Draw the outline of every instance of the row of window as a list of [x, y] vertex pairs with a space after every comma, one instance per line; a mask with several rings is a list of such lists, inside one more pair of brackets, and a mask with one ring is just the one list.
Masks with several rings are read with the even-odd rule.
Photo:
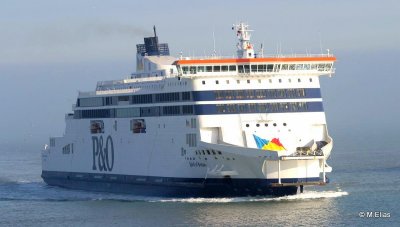
[[222, 104], [216, 105], [217, 109], [217, 113], [265, 113], [288, 112], [304, 112], [308, 110], [308, 106], [306, 102], [287, 102], [285, 103], [261, 103], [239, 104]]
[[77, 101], [77, 107], [89, 107], [100, 106], [117, 105], [122, 102], [128, 104], [142, 104], [158, 102], [168, 102], [187, 101], [191, 101], [191, 92], [181, 92], [165, 93], [153, 94], [135, 95], [127, 96], [129, 95], [120, 96], [102, 97], [80, 98]]
[[[167, 106], [141, 107], [123, 108], [103, 109], [81, 110], [75, 110], [74, 117], [75, 119], [90, 118], [119, 118], [142, 117], [167, 116], [182, 115], [195, 115], [193, 114], [202, 115], [225, 114], [254, 113], [273, 113], [296, 112], [318, 112], [323, 111], [322, 102], [281, 102], [279, 103], [251, 103], [229, 104], [212, 104], [196, 105], [174, 106]], [[92, 129], [95, 131], [101, 129], [101, 126]]]
[[166, 106], [162, 107], [158, 106], [152, 107], [137, 107], [127, 108], [105, 109], [78, 110], [75, 110], [74, 117], [75, 119], [88, 118], [118, 118], [141, 117], [163, 116], [180, 115], [194, 115], [194, 105], [187, 105], [185, 106]]
[[181, 70], [183, 74], [194, 74], [206, 72], [229, 72], [248, 73], [253, 72], [251, 73], [262, 72], [274, 72], [294, 70], [300, 70], [327, 71], [331, 71], [333, 63], [322, 63], [320, 64], [261, 64], [229, 65], [224, 65], [202, 66], [181, 66]]
[[215, 96], [216, 100], [233, 100], [254, 99], [260, 99], [293, 98], [302, 98], [306, 97], [306, 91], [303, 87], [299, 89], [280, 89], [246, 90], [229, 90], [215, 91]]
[[[215, 84], [220, 84], [220, 81], [219, 80], [215, 80]], [[225, 80], [226, 84], [230, 84], [230, 80]], [[239, 84], [241, 83], [241, 80], [236, 80], [236, 83]], [[202, 85], [205, 85], [206, 83], [206, 82], [204, 79], [202, 82]], [[290, 77], [288, 80], [289, 84], [290, 82], [291, 84], [292, 80]], [[252, 80], [247, 80], [247, 84], [250, 84]], [[278, 79], [278, 82], [281, 83], [282, 83], [282, 79]], [[313, 82], [312, 78], [309, 78], [309, 82]], [[269, 83], [272, 83], [272, 79], [268, 79]], [[260, 84], [261, 83], [261, 79], [258, 79], [258, 83]], [[301, 80], [300, 78], [299, 78], [297, 80], [300, 84]]]
[[[101, 97], [83, 98], [79, 98], [77, 102], [77, 107], [92, 107], [99, 106], [118, 105], [118, 103], [129, 104], [141, 104], [163, 102], [169, 102], [201, 101], [228, 100], [264, 99], [274, 99], [297, 98], [321, 98], [320, 93], [318, 88], [310, 88], [306, 89], [302, 88], [297, 88], [295, 89], [267, 89], [245, 90], [229, 90], [207, 91], [181, 92], [154, 94], [143, 95], [125, 96]], [[128, 114], [128, 112], [133, 110], [121, 109], [121, 115]], [[186, 113], [190, 113], [189, 107], [185, 106], [183, 111]], [[149, 111], [158, 111], [152, 109]]]

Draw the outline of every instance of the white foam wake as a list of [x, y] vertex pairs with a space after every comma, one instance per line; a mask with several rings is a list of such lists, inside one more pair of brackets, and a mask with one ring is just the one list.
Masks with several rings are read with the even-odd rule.
[[308, 191], [301, 194], [279, 197], [245, 197], [223, 198], [187, 198], [177, 199], [179, 198], [169, 199], [152, 200], [149, 202], [171, 202], [192, 203], [224, 203], [247, 202], [258, 202], [281, 201], [304, 200], [317, 199], [330, 198], [334, 198], [343, 196], [348, 195], [348, 192], [340, 191]]

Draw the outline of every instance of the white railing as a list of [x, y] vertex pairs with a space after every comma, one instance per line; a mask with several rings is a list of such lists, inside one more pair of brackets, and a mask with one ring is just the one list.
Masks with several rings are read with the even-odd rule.
[[[333, 57], [334, 55], [330, 53], [324, 54], [307, 54], [309, 53], [303, 54], [299, 54], [293, 53], [295, 54], [273, 54], [267, 55], [257, 56], [257, 58], [284, 58], [303, 57]], [[179, 60], [202, 60], [221, 59], [228, 59], [237, 58], [237, 56], [195, 56], [185, 57], [181, 56], [180, 55]]]

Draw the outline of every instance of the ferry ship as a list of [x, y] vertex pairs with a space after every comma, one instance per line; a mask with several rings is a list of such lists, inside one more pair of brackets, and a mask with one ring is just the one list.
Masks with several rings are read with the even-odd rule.
[[124, 79], [98, 82], [95, 91], [79, 93], [73, 112], [65, 115], [66, 127], [63, 137], [52, 137], [42, 152], [42, 178], [47, 184], [75, 189], [128, 193], [139, 195], [183, 197], [218, 197], [268, 195], [278, 196], [295, 194], [308, 185], [323, 185], [327, 183], [326, 173], [332, 169], [326, 162], [332, 150], [333, 141], [328, 132], [320, 88], [319, 76], [332, 76], [335, 70], [333, 66], [336, 59], [331, 53], [312, 55], [281, 55], [267, 56], [256, 52], [250, 40], [252, 32], [247, 24], [240, 23], [232, 27], [238, 40], [236, 57], [176, 57], [170, 56], [168, 43], [160, 43], [154, 27], [154, 37], [144, 38], [144, 44], [137, 44], [137, 71]]

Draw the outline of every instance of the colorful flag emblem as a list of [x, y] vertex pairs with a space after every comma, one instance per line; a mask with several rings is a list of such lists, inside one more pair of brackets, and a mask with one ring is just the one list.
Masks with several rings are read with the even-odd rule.
[[278, 138], [273, 138], [273, 139], [269, 141], [270, 140], [263, 139], [259, 137], [254, 134], [253, 135], [258, 148], [264, 150], [279, 151], [286, 150], [279, 140]]

